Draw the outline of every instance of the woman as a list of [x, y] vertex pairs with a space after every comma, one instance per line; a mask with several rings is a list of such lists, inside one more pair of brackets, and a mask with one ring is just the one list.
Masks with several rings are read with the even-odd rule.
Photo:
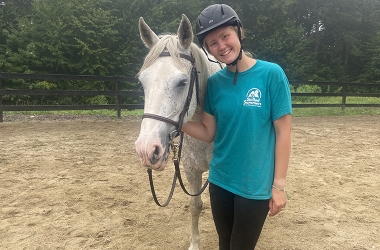
[[202, 121], [198, 123], [190, 122], [184, 124], [182, 130], [190, 136], [209, 143], [214, 142], [213, 156], [210, 165], [209, 177], [210, 185], [209, 189], [213, 217], [219, 238], [220, 249], [254, 249], [269, 211], [269, 216], [274, 216], [284, 209], [287, 201], [285, 190], [285, 182], [290, 154], [291, 142], [291, 100], [288, 80], [282, 69], [277, 64], [254, 59], [248, 56], [243, 52], [241, 42], [243, 35], [240, 19], [232, 8], [224, 4], [216, 4], [208, 7], [199, 15], [196, 25], [197, 37], [202, 48], [212, 55], [219, 61], [224, 63], [228, 66], [209, 77]]

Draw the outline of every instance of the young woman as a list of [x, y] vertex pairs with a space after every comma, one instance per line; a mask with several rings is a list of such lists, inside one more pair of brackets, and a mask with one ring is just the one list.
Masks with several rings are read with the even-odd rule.
[[197, 20], [196, 27], [197, 37], [202, 48], [213, 56], [219, 61], [224, 63], [228, 66], [209, 77], [203, 117], [201, 123], [189, 122], [183, 125], [182, 130], [190, 136], [209, 143], [214, 142], [213, 156], [210, 165], [209, 177], [210, 185], [209, 189], [213, 217], [218, 235], [220, 249], [251, 250], [255, 248], [267, 215], [274, 216], [286, 207], [287, 197], [284, 189], [290, 154], [291, 142], [291, 98], [288, 80], [282, 69], [276, 64], [252, 58], [246, 55], [242, 49], [241, 41], [244, 35], [239, 17], [232, 8], [224, 4], [216, 4], [208, 7], [202, 11]]

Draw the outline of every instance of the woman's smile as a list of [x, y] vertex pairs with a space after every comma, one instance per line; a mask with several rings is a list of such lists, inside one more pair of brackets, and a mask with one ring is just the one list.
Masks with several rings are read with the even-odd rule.
[[229, 54], [231, 51], [230, 49], [221, 54], [221, 56], [225, 56]]

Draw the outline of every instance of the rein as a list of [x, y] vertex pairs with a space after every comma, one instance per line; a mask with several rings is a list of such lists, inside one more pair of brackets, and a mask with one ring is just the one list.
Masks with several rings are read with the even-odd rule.
[[[165, 203], [161, 204], [158, 200], [155, 192], [152, 174], [152, 170], [150, 169], [147, 170], [149, 178], [150, 185], [153, 198], [156, 204], [161, 207], [164, 207], [168, 205], [173, 195], [177, 179], [178, 179], [182, 189], [187, 195], [192, 196], [199, 196], [206, 188], [208, 184], [208, 179], [198, 193], [194, 194], [190, 194], [185, 187], [183, 183], [181, 175], [179, 166], [182, 149], [184, 133], [181, 130], [183, 124], [184, 118], [189, 109], [192, 97], [194, 87], [195, 85], [197, 104], [200, 105], [199, 94], [199, 86], [198, 73], [195, 64], [195, 59], [191, 56], [180, 53], [179, 56], [184, 59], [190, 61], [192, 65], [189, 88], [186, 100], [182, 111], [179, 116], [179, 121], [177, 122], [169, 118], [153, 114], [148, 113], [144, 113], [142, 116], [143, 119], [148, 118], [157, 120], [174, 125], [176, 129], [169, 134], [170, 144], [170, 148], [173, 152], [173, 160], [175, 167], [175, 171], [172, 184], [171, 190], [169, 195]], [[171, 56], [169, 52], [165, 51], [160, 54], [160, 57], [165, 56]], [[178, 142], [175, 142], [175, 138], [179, 137]]]

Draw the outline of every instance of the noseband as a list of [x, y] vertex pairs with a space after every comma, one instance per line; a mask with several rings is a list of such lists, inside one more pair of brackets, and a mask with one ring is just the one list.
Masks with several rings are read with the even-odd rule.
[[[186, 100], [183, 108], [179, 116], [179, 122], [175, 121], [169, 118], [154, 114], [146, 113], [142, 114], [142, 118], [148, 118], [171, 124], [175, 126], [175, 130], [169, 134], [170, 143], [170, 147], [174, 153], [173, 160], [175, 167], [175, 171], [172, 185], [171, 190], [169, 196], [164, 204], [160, 204], [157, 198], [154, 187], [152, 174], [152, 170], [150, 169], [147, 170], [149, 177], [150, 184], [153, 197], [156, 204], [161, 207], [168, 205], [173, 195], [177, 177], [183, 190], [187, 195], [192, 196], [197, 196], [201, 194], [206, 188], [208, 184], [208, 179], [198, 193], [194, 194], [190, 194], [186, 189], [184, 185], [181, 177], [180, 170], [179, 166], [182, 148], [183, 137], [183, 133], [181, 130], [183, 124], [184, 118], [189, 109], [192, 98], [194, 86], [195, 86], [196, 94], [197, 105], [201, 104], [200, 103], [199, 96], [199, 88], [198, 73], [195, 64], [195, 59], [191, 56], [184, 54], [180, 53], [179, 57], [190, 61], [192, 65], [189, 88]], [[171, 56], [169, 52], [165, 51], [158, 56], [162, 57], [167, 56]], [[178, 142], [175, 142], [174, 139], [179, 136], [180, 137]]]

